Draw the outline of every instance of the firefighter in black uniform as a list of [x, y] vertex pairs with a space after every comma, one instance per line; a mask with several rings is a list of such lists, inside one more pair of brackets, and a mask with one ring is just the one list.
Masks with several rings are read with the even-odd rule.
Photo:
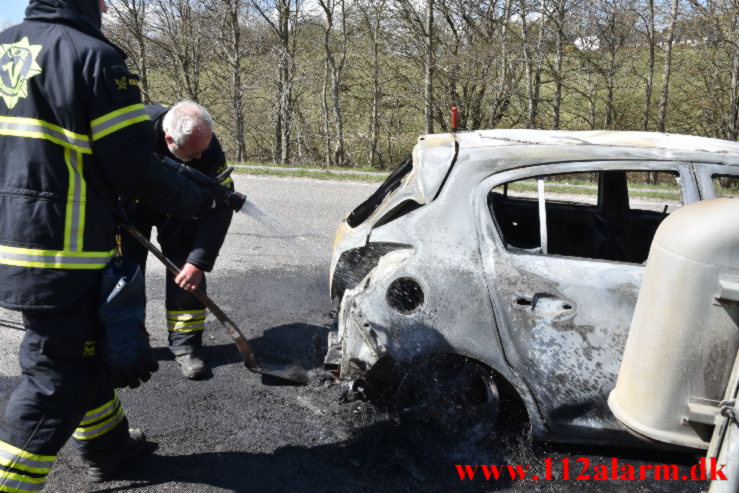
[[[158, 241], [165, 255], [181, 269], [181, 273], [176, 277], [167, 271], [166, 284], [166, 315], [170, 348], [184, 376], [191, 379], [199, 379], [207, 375], [207, 368], [199, 352], [201, 346], [206, 314], [205, 307], [191, 292], [199, 287], [204, 290], [206, 286], [204, 272], [211, 271], [228, 230], [234, 212], [226, 205], [221, 202], [205, 216], [196, 220], [171, 217], [131, 200], [124, 199], [124, 207], [131, 222], [144, 236], [149, 237], [153, 226], [157, 227]], [[147, 106], [146, 110], [154, 123], [156, 137], [155, 153], [159, 158], [166, 156], [188, 165], [210, 177], [216, 177], [225, 170], [227, 166], [224, 153], [217, 138], [212, 131], [212, 120], [206, 109], [192, 101], [183, 101], [170, 108], [159, 106]], [[144, 269], [148, 251], [136, 240], [128, 234], [123, 233], [123, 255], [135, 261]], [[233, 180], [228, 176], [221, 184], [233, 189]]]
[[[144, 439], [140, 432], [132, 432], [105, 367], [96, 356], [95, 340], [101, 329], [98, 308], [103, 270], [113, 255], [117, 196], [127, 194], [168, 213], [187, 217], [204, 215], [213, 207], [213, 196], [163, 168], [153, 157], [153, 127], [139, 97], [138, 78], [126, 70], [123, 53], [108, 41], [101, 32], [101, 10], [105, 9], [104, 0], [30, 0], [24, 22], [0, 33], [0, 306], [22, 312], [26, 332], [20, 348], [21, 381], [8, 401], [0, 426], [0, 492], [40, 491], [60, 449], [71, 435], [88, 469], [88, 477], [94, 481], [109, 479], [123, 459], [143, 449]], [[149, 377], [133, 360], [125, 364], [144, 381]]]

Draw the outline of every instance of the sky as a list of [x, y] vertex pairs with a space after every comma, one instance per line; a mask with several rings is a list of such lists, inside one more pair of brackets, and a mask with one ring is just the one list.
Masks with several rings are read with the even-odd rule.
[[0, 25], [7, 23], [15, 24], [21, 22], [23, 18], [25, 10], [28, 4], [28, 0], [0, 0]]

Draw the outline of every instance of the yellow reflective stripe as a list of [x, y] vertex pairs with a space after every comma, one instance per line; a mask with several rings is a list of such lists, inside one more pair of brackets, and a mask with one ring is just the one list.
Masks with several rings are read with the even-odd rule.
[[86, 182], [83, 177], [83, 157], [81, 153], [66, 148], [64, 153], [65, 163], [67, 164], [69, 179], [66, 209], [65, 219], [64, 250], [71, 251], [81, 251], [83, 247], [84, 228], [86, 197]]
[[57, 456], [47, 456], [34, 454], [15, 447], [5, 442], [0, 441], [0, 465], [13, 468], [21, 471], [25, 471], [37, 474], [48, 474]]
[[186, 321], [168, 321], [168, 327], [172, 328], [177, 327], [187, 327], [204, 326], [204, 319], [196, 319], [198, 320]]
[[118, 405], [116, 413], [105, 420], [92, 426], [82, 427], [77, 428], [73, 434], [73, 437], [79, 440], [90, 440], [98, 437], [114, 429], [125, 417], [122, 407]]
[[143, 104], [134, 104], [109, 113], [94, 120], [91, 123], [92, 140], [94, 141], [106, 136], [116, 131], [139, 122], [151, 120]]
[[119, 404], [119, 400], [116, 392], [114, 392], [114, 398], [99, 407], [87, 412], [80, 423], [80, 428], [108, 416], [114, 412]]
[[9, 459], [3, 456], [5, 454], [0, 450], [0, 466], [3, 466], [15, 469], [20, 471], [24, 471], [36, 474], [40, 474], [44, 475], [50, 473], [51, 466], [42, 468], [38, 467], [28, 466], [23, 463], [22, 460], [13, 459]]
[[168, 324], [168, 330], [171, 332], [192, 332], [203, 331], [205, 327], [204, 322], [193, 324], [185, 324], [181, 323], [173, 324]]
[[45, 139], [68, 148], [84, 153], [91, 154], [92, 150], [88, 136], [72, 132], [59, 126], [41, 120], [28, 118], [0, 116], [0, 135]]
[[103, 269], [115, 252], [112, 250], [105, 252], [86, 252], [54, 251], [13, 247], [0, 245], [0, 264], [24, 267], [70, 269]]
[[71, 156], [70, 149], [65, 148], [64, 153], [64, 159], [67, 166], [68, 174], [68, 185], [67, 200], [65, 214], [65, 227], [63, 248], [66, 250], [71, 250], [70, 246], [71, 242], [71, 233], [73, 218], [73, 206], [76, 184], [75, 175], [76, 173], [71, 162]]
[[46, 477], [37, 478], [2, 470], [0, 470], [0, 492], [24, 493], [29, 492], [40, 491], [45, 483]]
[[204, 330], [205, 324], [206, 313], [204, 309], [197, 310], [167, 311], [167, 327], [170, 332], [195, 332]]
[[197, 310], [189, 310], [167, 311], [167, 318], [176, 318], [173, 316], [182, 315], [205, 316], [205, 309], [201, 309]]
[[195, 319], [184, 321], [168, 320], [168, 326], [173, 327], [183, 327], [190, 326], [203, 325], [206, 318], [198, 318], [200, 319]]
[[172, 320], [185, 321], [199, 319], [204, 319], [206, 316], [205, 309], [194, 311], [167, 311], [167, 319]]
[[5, 442], [0, 441], [0, 449], [10, 452], [17, 456], [25, 459], [29, 459], [35, 461], [44, 462], [48, 462], [53, 463], [57, 457], [55, 456], [40, 455], [25, 451]]
[[233, 180], [231, 176], [230, 176], [220, 182], [220, 184], [226, 186], [233, 184]]
[[83, 242], [86, 220], [86, 210], [87, 198], [86, 194], [87, 188], [86, 180], [84, 179], [83, 168], [83, 156], [81, 153], [77, 153], [77, 174], [79, 178], [79, 186], [77, 196], [76, 195], [77, 201], [76, 208], [78, 212], [76, 233], [77, 235], [76, 245], [77, 249], [74, 251], [82, 251], [84, 247]]
[[168, 330], [171, 332], [192, 332], [203, 331], [205, 326], [204, 320], [197, 322], [178, 322], [174, 323], [170, 322], [168, 324]]
[[146, 109], [142, 103], [136, 103], [109, 113], [95, 119], [91, 123], [91, 127], [95, 127], [100, 125], [112, 119], [140, 109]]

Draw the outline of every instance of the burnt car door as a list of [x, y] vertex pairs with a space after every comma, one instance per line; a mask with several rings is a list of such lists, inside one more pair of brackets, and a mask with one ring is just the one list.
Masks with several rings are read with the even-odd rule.
[[699, 198], [689, 163], [669, 162], [611, 162], [569, 163], [522, 168], [499, 173], [488, 178], [477, 188], [478, 199], [487, 205], [477, 209], [481, 215], [480, 246], [499, 337], [508, 363], [531, 390], [548, 430], [564, 438], [620, 440], [626, 437], [607, 406], [607, 396], [615, 383], [650, 244], [658, 225], [674, 209]]

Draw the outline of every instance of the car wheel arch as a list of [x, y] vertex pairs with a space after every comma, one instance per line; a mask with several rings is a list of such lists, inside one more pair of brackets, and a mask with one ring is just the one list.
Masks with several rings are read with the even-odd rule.
[[[472, 365], [479, 371], [481, 376], [488, 376], [493, 386], [491, 391], [495, 393], [496, 405], [495, 426], [512, 424], [528, 435], [531, 429], [531, 411], [524, 398], [520, 394], [515, 385], [503, 374], [480, 360], [457, 353], [449, 352], [436, 352], [424, 354], [406, 362], [398, 362], [389, 357], [382, 358], [372, 366], [367, 373], [363, 385], [370, 400], [381, 407], [403, 412], [401, 394], [408, 382], [404, 380], [412, 370], [410, 368], [427, 368], [434, 367], [442, 369], [451, 365]], [[417, 379], [409, 385], [415, 385], [419, 378], [413, 377]]]

